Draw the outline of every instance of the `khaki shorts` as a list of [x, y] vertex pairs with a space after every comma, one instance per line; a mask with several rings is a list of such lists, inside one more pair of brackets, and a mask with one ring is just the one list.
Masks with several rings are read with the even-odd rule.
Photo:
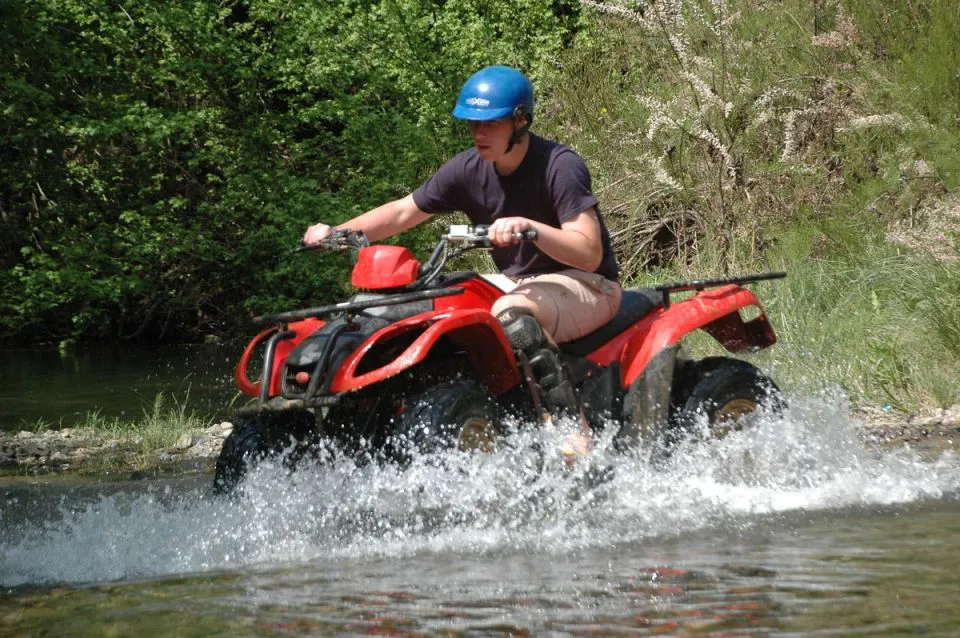
[[[518, 279], [514, 288], [494, 303], [492, 313], [496, 316], [508, 308], [523, 308], [530, 311], [553, 340], [558, 343], [574, 340], [594, 331], [611, 320], [616, 314], [619, 308], [622, 292], [620, 285], [598, 274], [574, 269], [569, 269], [558, 272]], [[500, 286], [507, 291], [508, 286]]]

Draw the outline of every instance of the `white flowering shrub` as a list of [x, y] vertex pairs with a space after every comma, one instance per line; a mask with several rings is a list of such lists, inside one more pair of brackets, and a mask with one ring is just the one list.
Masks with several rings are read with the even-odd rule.
[[[907, 102], [880, 101], [888, 69], [877, 58], [886, 51], [886, 13], [865, 0], [839, 0], [766, 2], [759, 0], [581, 0], [582, 7], [594, 20], [593, 42], [581, 43], [576, 55], [559, 59], [545, 118], [555, 123], [557, 135], [583, 151], [593, 168], [621, 261], [628, 276], [652, 266], [677, 264], [701, 270], [735, 270], [763, 263], [767, 245], [763, 230], [802, 216], [828, 214], [853, 186], [887, 177], [900, 161], [918, 159], [898, 137], [928, 127], [921, 110]], [[943, 4], [943, 0], [920, 0], [921, 5]], [[868, 21], [862, 28], [855, 16]]]

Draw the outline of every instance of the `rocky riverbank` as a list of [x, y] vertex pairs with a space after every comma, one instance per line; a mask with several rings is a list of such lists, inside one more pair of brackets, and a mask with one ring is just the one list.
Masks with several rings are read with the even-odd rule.
[[234, 427], [228, 422], [210, 425], [207, 429], [184, 433], [172, 446], [156, 448], [139, 435], [119, 436], [88, 429], [70, 428], [37, 432], [23, 431], [15, 433], [0, 432], [0, 472], [7, 474], [22, 474], [31, 475], [56, 473], [115, 474], [135, 477], [164, 472], [211, 471], [224, 441]]
[[939, 409], [927, 413], [908, 415], [870, 407], [855, 409], [854, 416], [860, 424], [860, 433], [866, 442], [886, 447], [908, 444], [915, 448], [934, 454], [948, 449], [960, 452], [960, 403], [946, 409]]
[[[196, 472], [211, 471], [225, 439], [234, 427], [228, 421], [204, 429], [183, 434], [173, 446], [152, 449], [139, 435], [117, 437], [80, 429], [67, 429], [37, 432], [23, 431], [16, 433], [0, 432], [0, 472], [9, 475], [31, 475], [61, 473], [104, 474], [138, 477], [161, 473]], [[887, 447], [906, 444], [934, 453], [948, 449], [960, 450], [960, 403], [948, 409], [910, 416], [875, 408], [859, 408], [854, 415], [865, 443]]]

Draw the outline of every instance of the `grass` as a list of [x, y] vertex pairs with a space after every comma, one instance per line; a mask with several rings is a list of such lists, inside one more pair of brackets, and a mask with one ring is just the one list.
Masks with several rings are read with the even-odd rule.
[[[92, 454], [82, 463], [81, 471], [96, 474], [108, 474], [114, 471], [145, 470], [155, 465], [158, 451], [174, 446], [183, 435], [199, 431], [209, 427], [209, 421], [188, 410], [187, 399], [182, 402], [159, 393], [149, 409], [145, 409], [141, 418], [133, 421], [104, 416], [98, 411], [89, 413], [82, 424], [72, 429], [74, 437], [88, 441], [88, 445], [99, 449], [98, 453]], [[38, 420], [31, 428], [35, 433], [64, 429], [61, 425]], [[111, 441], [117, 442], [112, 446], [104, 446]]]
[[801, 390], [841, 386], [855, 403], [888, 404], [900, 410], [914, 411], [960, 403], [960, 201], [955, 194], [960, 183], [960, 8], [951, 0], [839, 0], [729, 1], [667, 0], [649, 3], [583, 1], [593, 25], [555, 66], [540, 72], [537, 131], [570, 144], [586, 157], [629, 284], [765, 270], [788, 270], [787, 281], [757, 286], [782, 341], [762, 357], [784, 386]]
[[766, 306], [781, 335], [781, 344], [769, 355], [773, 369], [790, 386], [806, 390], [835, 385], [844, 389], [856, 403], [886, 403], [908, 413], [931, 407], [946, 407], [960, 401], [960, 354], [954, 333], [960, 316], [955, 290], [960, 269], [947, 267], [928, 258], [923, 260], [890, 247], [874, 246], [864, 254], [828, 260], [795, 261], [789, 278], [772, 289]]

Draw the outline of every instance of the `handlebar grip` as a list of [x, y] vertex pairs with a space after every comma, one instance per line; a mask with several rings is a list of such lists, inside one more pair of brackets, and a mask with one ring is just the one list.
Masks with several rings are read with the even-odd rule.
[[357, 231], [346, 229], [339, 229], [334, 231], [331, 235], [326, 238], [312, 244], [305, 244], [301, 239], [301, 245], [291, 252], [299, 252], [309, 250], [323, 250], [337, 252], [353, 249], [359, 249], [370, 244], [365, 235], [362, 231]]
[[526, 241], [534, 241], [537, 239], [538, 235], [536, 230], [529, 230], [514, 234], [520, 239]]
[[332, 236], [311, 244], [307, 244], [302, 241], [299, 247], [295, 248], [292, 252], [331, 250], [336, 250], [342, 247], [342, 243], [337, 236]]
[[299, 246], [291, 250], [291, 253], [297, 253], [305, 251], [316, 250], [323, 248], [322, 243], [307, 244], [302, 241]]

